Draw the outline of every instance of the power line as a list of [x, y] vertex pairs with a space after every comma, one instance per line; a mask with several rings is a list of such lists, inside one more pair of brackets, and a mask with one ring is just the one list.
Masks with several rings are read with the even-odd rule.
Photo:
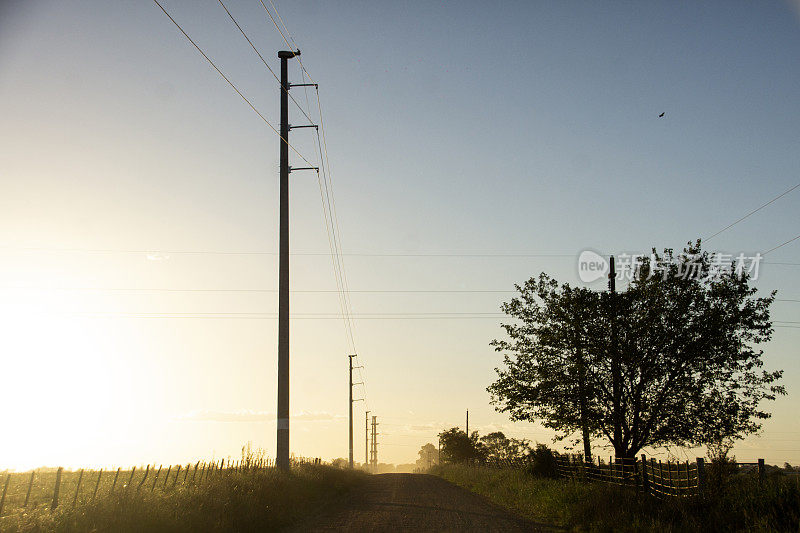
[[281, 88], [294, 103], [303, 114], [309, 122], [309, 124], [313, 125], [313, 121], [306, 111], [302, 107], [291, 94], [288, 89], [284, 88], [280, 81], [280, 79], [267, 62], [254, 44], [223, 2], [222, 0], [217, 0], [220, 4], [251, 47], [264, 65], [269, 71], [278, 83]]
[[800, 235], [786, 241], [781, 244], [778, 245], [763, 253], [762, 256], [764, 256], [798, 239], [800, 239]]
[[[21, 246], [0, 246], [0, 250], [55, 252], [100, 253], [147, 254], [180, 255], [262, 255], [277, 256], [279, 252], [253, 250], [255, 251], [197, 250], [133, 249], [92, 248], [68, 248]], [[446, 257], [459, 258], [476, 257], [499, 258], [509, 257], [528, 258], [576, 258], [577, 254], [525, 253], [473, 253], [427, 252], [423, 253], [385, 252], [362, 252], [346, 253], [340, 252], [341, 256], [364, 257]], [[292, 256], [327, 256], [331, 252], [291, 252]]]
[[[319, 165], [322, 169], [322, 174], [320, 186], [320, 193], [323, 211], [323, 216], [326, 227], [335, 279], [340, 296], [340, 304], [346, 335], [349, 339], [353, 354], [358, 355], [352, 321], [352, 311], [348, 293], [348, 286], [341, 249], [341, 236], [330, 177], [330, 165], [324, 133], [324, 127], [319, 99], [319, 87], [315, 84], [318, 99], [319, 121], [319, 127], [315, 128], [319, 153]], [[259, 0], [262, 6], [290, 49], [299, 49], [298, 45], [291, 36], [283, 20], [273, 2], [269, 0], [271, 5], [283, 28], [280, 28], [262, 0]], [[364, 364], [357, 358], [359, 376], [362, 384], [365, 408], [369, 410], [364, 372]], [[304, 81], [306, 76], [313, 83], [314, 81], [303, 64], [299, 54], [296, 57], [303, 73]], [[320, 144], [320, 129], [323, 130], [323, 143]], [[287, 39], [287, 34], [293, 43], [291, 45]], [[325, 154], [323, 159], [323, 144], [325, 148]], [[308, 94], [306, 90], [306, 97], [308, 106]], [[320, 177], [318, 172], [318, 182], [320, 182]]]
[[[146, 292], [195, 292], [202, 293], [206, 292], [213, 293], [277, 293], [278, 289], [258, 289], [194, 288], [147, 288], [127, 287], [123, 288], [113, 287], [42, 287], [20, 286], [0, 286], [0, 290], [48, 290], [71, 291]], [[481, 294], [512, 294], [517, 292], [512, 290], [416, 290], [372, 289], [360, 290], [349, 290], [350, 293], [373, 294], [468, 294], [474, 293]], [[301, 289], [289, 291], [293, 293], [340, 293], [339, 289]], [[800, 301], [800, 300], [786, 300], [776, 299], [776, 301]]]
[[[283, 21], [281, 16], [272, 0], [269, 0], [272, 7], [282, 26], [284, 31], [277, 25], [269, 10], [263, 2], [263, 0], [259, 0], [267, 12], [271, 20], [283, 38], [285, 43], [291, 48], [295, 49], [299, 49], [296, 42], [295, 42]], [[300, 65], [303, 72], [308, 76], [309, 80], [313, 82], [313, 79], [305, 68], [299, 55], [295, 57]], [[288, 44], [290, 39], [293, 44]], [[287, 41], [287, 34], [289, 39]], [[286, 34], [283, 34], [285, 30]]]
[[704, 241], [707, 241], [713, 238], [734, 226], [746, 219], [757, 212], [773, 203], [784, 196], [790, 193], [794, 190], [800, 187], [800, 182], [792, 187], [769, 201], [757, 208], [748, 213], [722, 229], [718, 231], [709, 237], [705, 238]]
[[[289, 42], [281, 29], [273, 17], [271, 13], [264, 3], [263, 0], [259, 0], [262, 5], [266, 11], [270, 19], [278, 30], [287, 46], [291, 49], [297, 49], [297, 47], [293, 47]], [[274, 9], [274, 3], [273, 6]], [[277, 15], [277, 9], [276, 12]]]
[[290, 148], [304, 161], [309, 165], [313, 166], [300, 152], [283, 137], [280, 133], [236, 86], [216, 65], [209, 57], [167, 11], [158, 0], [153, 0], [163, 12], [198, 51], [217, 72], [235, 91], [248, 105], [279, 137]]

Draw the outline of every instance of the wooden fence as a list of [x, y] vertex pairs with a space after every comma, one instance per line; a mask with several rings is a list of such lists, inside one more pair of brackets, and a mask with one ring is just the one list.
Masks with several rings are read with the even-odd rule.
[[[222, 459], [218, 461], [190, 463], [186, 465], [148, 465], [125, 470], [118, 468], [114, 470], [88, 470], [66, 471], [62, 468], [34, 470], [30, 472], [6, 473], [0, 477], [2, 490], [0, 497], [0, 515], [12, 508], [32, 509], [46, 506], [53, 510], [64, 505], [72, 506], [116, 493], [168, 491], [178, 488], [196, 487], [215, 477], [236, 472], [254, 472], [276, 468], [274, 460], [263, 458], [238, 460]], [[323, 462], [318, 458], [292, 457], [292, 465], [319, 465]]]
[[[559, 474], [568, 479], [607, 483], [637, 488], [659, 498], [696, 496], [704, 489], [706, 481], [706, 465], [704, 459], [698, 457], [694, 462], [664, 461], [649, 458], [642, 454], [640, 458], [618, 458], [610, 457], [607, 463], [598, 457], [597, 462], [588, 462], [580, 455], [561, 455], [556, 458]], [[760, 483], [765, 481], [765, 464], [762, 458], [755, 462], [737, 462], [732, 465], [738, 471], [756, 474]]]

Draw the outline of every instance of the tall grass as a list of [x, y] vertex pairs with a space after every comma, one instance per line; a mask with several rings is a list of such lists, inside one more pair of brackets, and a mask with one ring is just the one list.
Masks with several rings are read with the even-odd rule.
[[[64, 490], [65, 502], [52, 512], [45, 502], [27, 509], [17, 507], [5, 512], [0, 520], [0, 531], [47, 531], [60, 532], [83, 531], [113, 531], [117, 532], [140, 531], [256, 531], [275, 530], [295, 523], [319, 506], [324, 505], [359, 483], [365, 478], [365, 474], [355, 471], [342, 470], [322, 465], [297, 465], [288, 473], [273, 469], [220, 471], [198, 484], [169, 483], [165, 488], [150, 489], [152, 478], [138, 491], [136, 481], [121, 491], [119, 481], [115, 492], [98, 492], [97, 499], [85, 498], [72, 507], [73, 491]], [[120, 480], [128, 481], [131, 471], [120, 473]]]
[[698, 498], [672, 498], [662, 501], [630, 489], [599, 483], [586, 483], [536, 477], [522, 470], [501, 470], [477, 466], [446, 465], [432, 469], [433, 473], [481, 495], [532, 520], [556, 525], [579, 531], [607, 532], [618, 531], [686, 532], [705, 531], [797, 531], [800, 526], [800, 492], [795, 479], [776, 477], [769, 479], [761, 488], [754, 477], [743, 477], [732, 481], [724, 491], [715, 493], [710, 491]]

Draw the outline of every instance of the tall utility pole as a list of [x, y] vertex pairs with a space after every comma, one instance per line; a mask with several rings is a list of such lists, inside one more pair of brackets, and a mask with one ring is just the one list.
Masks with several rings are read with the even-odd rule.
[[466, 433], [469, 438], [469, 412], [467, 409], [466, 414]]
[[280, 226], [279, 249], [279, 299], [278, 354], [277, 442], [276, 463], [279, 468], [285, 470], [289, 469], [289, 321], [289, 153], [288, 92], [289, 88], [287, 60], [299, 55], [299, 51], [279, 51], [278, 55], [281, 63], [280, 118]]
[[353, 359], [356, 355], [348, 355], [349, 365], [349, 466], [352, 470], [354, 466], [353, 445], [353, 371]]
[[615, 257], [611, 256], [609, 265], [608, 284], [610, 303], [610, 315], [611, 342], [610, 351], [612, 378], [612, 390], [613, 418], [614, 425], [613, 432], [615, 448], [615, 456], [618, 447], [622, 445], [622, 423], [621, 400], [621, 376], [619, 360], [619, 352], [617, 344], [616, 325], [616, 280]]

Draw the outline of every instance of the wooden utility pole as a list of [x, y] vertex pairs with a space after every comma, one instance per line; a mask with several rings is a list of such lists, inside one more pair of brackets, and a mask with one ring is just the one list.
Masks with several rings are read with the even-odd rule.
[[466, 410], [466, 432], [468, 438], [469, 436], [469, 412], [470, 411]]

